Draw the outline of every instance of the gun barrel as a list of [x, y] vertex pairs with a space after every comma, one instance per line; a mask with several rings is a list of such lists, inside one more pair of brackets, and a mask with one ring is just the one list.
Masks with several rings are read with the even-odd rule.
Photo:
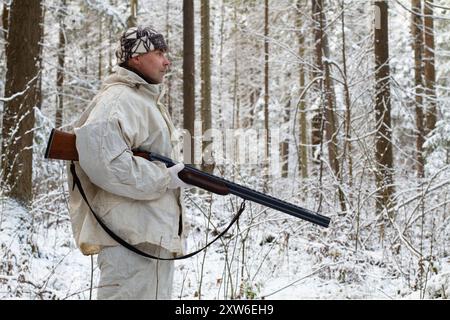
[[236, 184], [228, 181], [227, 185], [229, 189], [232, 194], [239, 196], [244, 199], [252, 201], [271, 208], [302, 219], [324, 227], [328, 227], [330, 222], [330, 218], [313, 212], [309, 210], [295, 205], [279, 199], [245, 187]]
[[[199, 170], [190, 165], [185, 165], [185, 169], [183, 170], [208, 179], [218, 184], [224, 184], [228, 189], [230, 193], [245, 199], [271, 208], [302, 219], [324, 227], [328, 227], [330, 222], [330, 218], [316, 213], [307, 209], [303, 208], [287, 202], [265, 194], [251, 189]], [[171, 159], [154, 153], [150, 153], [149, 158], [152, 161], [160, 161], [164, 163], [169, 167], [176, 165]], [[188, 183], [190, 181], [184, 181]]]

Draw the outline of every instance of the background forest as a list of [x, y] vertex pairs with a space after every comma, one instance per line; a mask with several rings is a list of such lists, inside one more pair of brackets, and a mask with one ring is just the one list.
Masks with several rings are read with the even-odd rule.
[[[447, 299], [450, 294], [450, 95], [450, 4], [445, 0], [400, 0], [378, 1], [338, 0], [182, 0], [3, 0], [0, 52], [1, 175], [0, 208], [0, 299], [94, 299], [97, 279], [96, 257], [83, 256], [75, 246], [68, 216], [68, 190], [65, 163], [43, 159], [48, 137], [52, 128], [69, 129], [99, 89], [104, 78], [114, 71], [117, 39], [128, 25], [151, 25], [165, 35], [170, 49], [171, 69], [165, 80], [165, 102], [177, 128], [190, 130], [196, 148], [190, 159], [204, 170], [328, 216], [333, 220], [326, 229], [252, 203], [224, 238], [194, 258], [176, 262], [174, 299]], [[222, 197], [190, 188], [185, 197], [191, 224], [189, 251], [199, 248], [227, 225], [242, 200], [231, 196]], [[214, 141], [214, 164], [200, 161]]]

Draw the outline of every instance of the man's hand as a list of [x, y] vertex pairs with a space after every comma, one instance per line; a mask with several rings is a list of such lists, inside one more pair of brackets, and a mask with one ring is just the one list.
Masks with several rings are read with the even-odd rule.
[[192, 186], [193, 185], [187, 184], [181, 180], [178, 176], [178, 172], [179, 172], [184, 169], [184, 165], [183, 163], [179, 163], [169, 168], [168, 169], [171, 179], [171, 180], [168, 186], [169, 189], [184, 188], [191, 188]]

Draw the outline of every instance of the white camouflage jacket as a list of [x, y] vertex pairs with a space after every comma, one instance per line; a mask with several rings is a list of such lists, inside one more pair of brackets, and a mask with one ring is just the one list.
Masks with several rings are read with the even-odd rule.
[[[166, 108], [157, 101], [160, 95], [159, 86], [149, 84], [135, 73], [117, 66], [115, 73], [106, 79], [101, 89], [87, 109], [74, 125], [79, 161], [75, 163], [76, 172], [91, 205], [96, 213], [113, 232], [131, 244], [150, 243], [158, 245], [178, 255], [185, 254], [187, 223], [180, 189], [172, 190], [167, 188], [171, 178], [164, 164], [133, 156], [132, 150], [137, 149], [154, 152], [173, 158], [173, 143], [171, 139], [175, 130]], [[111, 239], [97, 222], [76, 187], [73, 189], [72, 177], [69, 169], [69, 190], [70, 194], [69, 209], [73, 232], [77, 245], [85, 255], [97, 254], [103, 246], [114, 246], [119, 244]]]

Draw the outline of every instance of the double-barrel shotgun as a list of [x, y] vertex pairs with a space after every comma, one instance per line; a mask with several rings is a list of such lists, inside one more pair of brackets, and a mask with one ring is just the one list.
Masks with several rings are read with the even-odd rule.
[[[248, 200], [313, 223], [324, 227], [328, 227], [330, 222], [330, 218], [298, 206], [235, 183], [197, 169], [191, 165], [186, 164], [183, 170], [178, 173], [180, 179], [189, 184], [219, 195], [224, 195], [233, 194], [245, 200]], [[79, 159], [76, 147], [76, 136], [77, 135], [53, 129], [50, 136], [45, 154], [45, 158], [50, 159], [74, 161], [78, 161]], [[150, 161], [159, 161], [170, 167], [176, 164], [173, 160], [155, 153], [154, 152], [133, 151], [134, 156], [142, 157]]]

